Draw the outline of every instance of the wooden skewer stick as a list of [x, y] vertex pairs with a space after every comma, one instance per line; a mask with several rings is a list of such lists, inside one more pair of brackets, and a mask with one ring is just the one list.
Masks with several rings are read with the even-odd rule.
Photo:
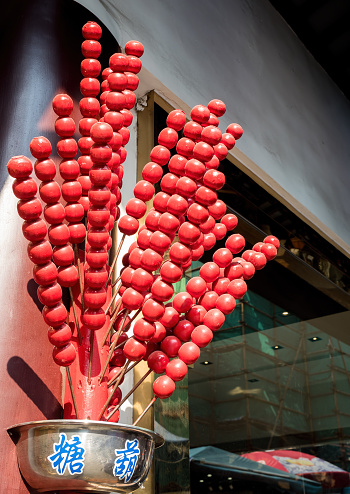
[[120, 300], [117, 305], [114, 311], [112, 318], [110, 319], [110, 323], [108, 328], [105, 334], [102, 344], [102, 346], [104, 345], [112, 328], [115, 321], [118, 315], [118, 312], [120, 307], [122, 303], [122, 300]]
[[72, 382], [70, 371], [68, 365], [66, 368], [67, 376], [71, 393], [73, 402], [74, 408], [76, 415], [76, 419], [78, 419], [78, 412], [76, 400], [74, 391], [73, 387]]
[[111, 393], [103, 407], [99, 415], [97, 420], [99, 420], [102, 418], [103, 414], [107, 408], [112, 398], [114, 393], [119, 385], [125, 373], [130, 362], [131, 361], [127, 360], [124, 365], [113, 388]]
[[71, 299], [74, 317], [78, 335], [79, 341], [79, 345], [83, 344], [82, 343], [82, 340], [79, 323], [76, 311], [75, 303], [71, 287], [69, 287], [69, 291]]
[[[121, 401], [111, 412], [106, 418], [107, 421], [113, 416], [123, 404], [131, 395], [137, 388], [148, 376], [152, 371], [150, 368], [144, 375], [133, 387]], [[131, 367], [128, 370], [128, 372], [131, 368]]]
[[[109, 387], [114, 384], [119, 377], [120, 373], [113, 378], [107, 383], [107, 387]], [[140, 361], [136, 361], [129, 367], [128, 368], [125, 373], [126, 374], [134, 368]]]
[[[107, 314], [109, 310], [116, 298], [122, 285], [122, 283], [121, 282], [115, 291], [111, 299], [111, 300], [106, 309], [105, 314]], [[118, 281], [120, 278], [119, 276]]]
[[110, 279], [111, 279], [115, 265], [117, 261], [118, 257], [124, 241], [126, 234], [123, 234], [115, 256], [111, 265], [110, 269], [109, 274], [106, 285], [108, 285]]
[[93, 355], [94, 337], [94, 331], [92, 330], [90, 330], [90, 352], [89, 357], [88, 376], [88, 384], [91, 385], [91, 377], [92, 365]]
[[121, 277], [120, 275], [112, 284], [112, 286], [111, 284], [112, 288], [114, 288], [116, 284], [120, 281]]
[[[124, 324], [127, 316], [130, 310], [126, 310], [123, 320], [119, 329], [117, 333], [114, 341], [110, 348], [109, 354], [106, 361], [102, 372], [100, 378], [99, 382], [101, 383], [105, 373], [108, 365], [111, 359], [117, 343], [117, 341], [123, 329]], [[112, 328], [111, 323], [110, 326], [109, 330]]]
[[124, 331], [124, 332], [128, 330], [130, 326], [137, 316], [141, 311], [143, 309], [140, 309], [142, 308], [138, 309], [131, 319], [126, 325], [123, 329]]
[[135, 426], [143, 417], [152, 406], [156, 400], [157, 398], [158, 397], [154, 397], [141, 414], [132, 425]]
[[82, 309], [83, 314], [85, 310], [85, 308], [83, 294], [83, 287], [81, 275], [81, 264], [79, 254], [78, 244], [74, 244], [74, 248], [76, 257], [76, 261], [78, 272], [79, 280], [79, 284], [81, 299]]

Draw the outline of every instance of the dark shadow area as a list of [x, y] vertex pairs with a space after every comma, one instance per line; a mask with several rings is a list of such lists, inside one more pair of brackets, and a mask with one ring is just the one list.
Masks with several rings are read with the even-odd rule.
[[59, 418], [62, 414], [62, 406], [47, 386], [24, 360], [17, 356], [10, 358], [7, 364], [7, 370], [9, 375], [28, 397], [37, 407], [47, 419], [54, 419]]

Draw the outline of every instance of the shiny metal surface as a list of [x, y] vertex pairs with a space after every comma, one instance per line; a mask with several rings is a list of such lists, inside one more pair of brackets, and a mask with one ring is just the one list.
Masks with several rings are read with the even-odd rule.
[[[141, 486], [147, 475], [151, 465], [154, 448], [160, 447], [164, 443], [164, 439], [160, 435], [145, 429], [125, 425], [94, 421], [76, 420], [51, 420], [25, 423], [16, 425], [7, 430], [16, 445], [18, 461], [21, 472], [28, 484], [39, 492], [74, 490], [94, 492], [109, 492], [126, 493], [134, 491]], [[58, 444], [60, 440], [60, 434], [65, 434], [69, 442], [73, 436], [78, 436], [85, 451], [84, 460], [84, 467], [82, 473], [70, 474], [68, 467], [59, 475], [47, 457], [55, 453], [54, 444]], [[123, 450], [126, 446], [126, 441], [133, 441], [137, 439], [140, 453], [137, 459], [135, 468], [128, 483], [113, 474], [116, 457], [116, 450]]]

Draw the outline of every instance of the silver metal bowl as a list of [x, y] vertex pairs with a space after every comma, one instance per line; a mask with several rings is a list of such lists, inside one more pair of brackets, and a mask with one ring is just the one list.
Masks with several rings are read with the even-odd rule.
[[17, 448], [17, 454], [20, 471], [28, 484], [39, 492], [72, 490], [96, 492], [108, 492], [129, 493], [140, 487], [147, 477], [152, 461], [154, 449], [161, 446], [165, 441], [161, 436], [151, 431], [136, 427], [106, 422], [77, 420], [49, 420], [24, 423], [16, 425], [8, 429], [8, 433], [15, 443]]

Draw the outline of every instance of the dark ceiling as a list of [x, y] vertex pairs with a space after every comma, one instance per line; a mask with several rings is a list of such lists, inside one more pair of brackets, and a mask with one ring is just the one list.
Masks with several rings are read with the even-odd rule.
[[350, 0], [270, 0], [271, 4], [275, 7], [306, 47], [350, 101]]

